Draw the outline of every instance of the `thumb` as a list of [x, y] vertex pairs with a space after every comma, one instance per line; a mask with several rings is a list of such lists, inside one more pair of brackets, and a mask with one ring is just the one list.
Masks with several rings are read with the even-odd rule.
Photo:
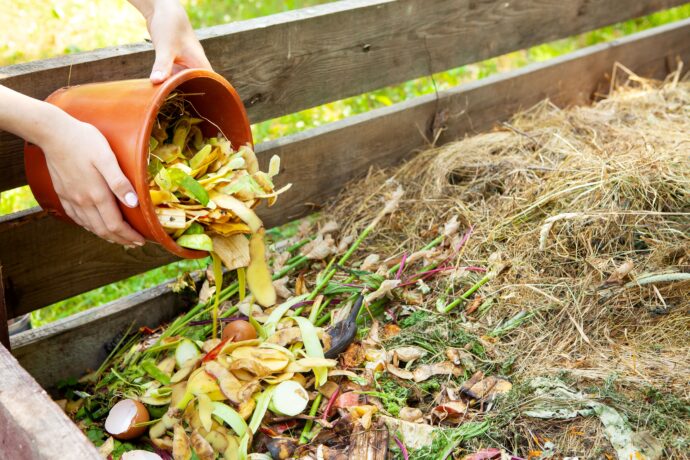
[[137, 207], [139, 203], [136, 193], [132, 185], [120, 168], [114, 154], [106, 156], [100, 160], [96, 167], [107, 183], [109, 188], [118, 199], [128, 207], [133, 208]]
[[155, 52], [156, 57], [150, 77], [151, 83], [157, 84], [161, 83], [167, 79], [171, 74], [175, 58], [173, 53], [168, 49], [163, 48], [159, 49], [157, 48]]

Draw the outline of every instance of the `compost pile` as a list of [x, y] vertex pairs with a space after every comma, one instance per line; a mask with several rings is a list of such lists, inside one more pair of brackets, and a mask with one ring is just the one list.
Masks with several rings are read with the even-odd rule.
[[[268, 255], [278, 299], [276, 306], [257, 307], [236, 274], [228, 274], [220, 292], [220, 319], [229, 328], [224, 338], [212, 336], [214, 277], [210, 273], [199, 292], [199, 303], [174, 322], [158, 330], [127, 331], [102, 367], [67, 389], [66, 409], [111, 459], [136, 448], [154, 451], [163, 459], [306, 458], [489, 459], [508, 458], [686, 458], [690, 445], [688, 390], [690, 318], [690, 86], [675, 73], [665, 84], [632, 78], [594, 106], [562, 110], [545, 101], [491, 132], [422, 152], [398, 169], [373, 172], [353, 184], [319, 216], [268, 234], [272, 242]], [[115, 441], [102, 427], [115, 402], [129, 399], [145, 405], [144, 437]], [[176, 283], [178, 291], [194, 285], [187, 276]]]

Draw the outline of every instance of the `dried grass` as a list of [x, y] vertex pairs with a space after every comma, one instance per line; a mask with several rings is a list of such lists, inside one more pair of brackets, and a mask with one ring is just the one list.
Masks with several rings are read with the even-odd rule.
[[[489, 255], [501, 251], [512, 263], [511, 269], [479, 290], [482, 296], [497, 299], [487, 314], [462, 326], [485, 333], [522, 310], [533, 312], [534, 316], [490, 346], [491, 357], [496, 363], [515, 357], [511, 379], [521, 382], [533, 376], [568, 373], [578, 386], [598, 385], [617, 373], [617, 389], [635, 399], [646, 386], [669, 392], [687, 403], [690, 392], [687, 379], [690, 372], [690, 281], [624, 286], [624, 282], [601, 288], [609, 276], [626, 261], [634, 262], [629, 282], [647, 274], [690, 272], [690, 82], [679, 79], [677, 73], [662, 83], [633, 78], [616, 88], [612, 96], [589, 107], [561, 109], [546, 101], [518, 115], [499, 129], [419, 153], [397, 170], [371, 171], [365, 179], [352, 184], [324, 214], [339, 221], [346, 232], [355, 233], [369, 223], [380, 208], [380, 197], [400, 185], [406, 190], [397, 213], [383, 220], [367, 242], [366, 253], [397, 254], [424, 246], [447, 219], [457, 214], [466, 228], [473, 224], [474, 233], [457, 260], [458, 265], [486, 265]], [[566, 452], [597, 456], [603, 439], [594, 421], [552, 422], [521, 420], [513, 427], [530, 440], [539, 431]], [[434, 289], [422, 307], [433, 310], [436, 297], [447, 288], [451, 278], [443, 276], [430, 285]], [[684, 449], [667, 446], [666, 456], [684, 457]], [[574, 431], [593, 435], [572, 435]]]

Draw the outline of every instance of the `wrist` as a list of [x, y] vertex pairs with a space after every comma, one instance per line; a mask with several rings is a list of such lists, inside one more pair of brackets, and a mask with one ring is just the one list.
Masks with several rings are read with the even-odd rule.
[[182, 8], [178, 0], [129, 0], [130, 3], [139, 11], [149, 24], [154, 14], [164, 11], [170, 10], [174, 10]]
[[56, 136], [63, 135], [69, 131], [69, 127], [78, 121], [70, 115], [59, 108], [47, 102], [37, 101], [39, 104], [36, 108], [36, 122], [31, 124], [25, 137], [26, 140], [37, 145], [46, 150], [46, 148]]

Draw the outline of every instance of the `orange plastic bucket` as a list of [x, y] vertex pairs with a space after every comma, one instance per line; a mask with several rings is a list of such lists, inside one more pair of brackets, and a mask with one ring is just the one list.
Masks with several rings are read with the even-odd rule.
[[[217, 136], [219, 130], [230, 140], [235, 148], [248, 143], [253, 145], [251, 130], [244, 106], [238, 94], [228, 81], [216, 73], [200, 69], [184, 70], [171, 77], [162, 84], [154, 85], [147, 79], [128, 80], [81, 85], [58, 89], [45, 100], [59, 107], [79, 120], [92, 124], [101, 131], [108, 141], [124, 173], [134, 186], [139, 199], [139, 207], [130, 208], [118, 202], [126, 221], [147, 239], [160, 244], [175, 255], [185, 258], [198, 258], [206, 256], [206, 252], [187, 249], [180, 246], [167, 234], [159, 222], [149, 195], [147, 166], [148, 162], [150, 133], [158, 112], [170, 92], [177, 91], [184, 93], [200, 117], [206, 120], [199, 126], [206, 137]], [[27, 180], [36, 199], [42, 208], [62, 219], [71, 222], [65, 212], [53, 187], [43, 152], [38, 146], [27, 143], [25, 147], [25, 165]], [[75, 151], [75, 162], [79, 161]]]

